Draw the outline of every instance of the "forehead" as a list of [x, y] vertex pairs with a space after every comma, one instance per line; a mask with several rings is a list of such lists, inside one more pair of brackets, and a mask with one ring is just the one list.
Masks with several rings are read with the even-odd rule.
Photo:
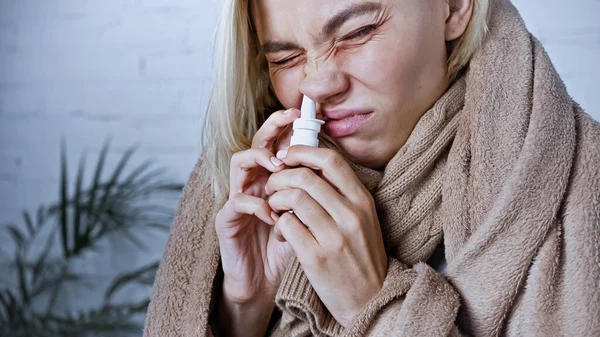
[[319, 16], [328, 12], [332, 13], [337, 9], [343, 8], [353, 4], [368, 3], [378, 3], [383, 0], [295, 0], [250, 0], [252, 8], [257, 10], [257, 13], [267, 16], [271, 16], [303, 14], [309, 13], [313, 16]]
[[261, 42], [266, 39], [281, 38], [293, 31], [295, 35], [299, 32], [303, 32], [315, 35], [329, 19], [342, 10], [357, 4], [381, 4], [387, 0], [278, 0], [251, 0], [251, 10], [253, 22], [258, 32], [259, 38]]

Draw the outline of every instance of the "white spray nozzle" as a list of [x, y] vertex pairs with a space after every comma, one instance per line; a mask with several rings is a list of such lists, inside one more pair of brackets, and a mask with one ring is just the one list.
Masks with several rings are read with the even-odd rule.
[[316, 103], [311, 99], [308, 96], [304, 95], [301, 107], [301, 118], [306, 119], [315, 119], [316, 117]]
[[290, 146], [297, 145], [303, 145], [307, 146], [318, 147], [318, 134], [324, 121], [316, 119], [316, 103], [308, 97], [304, 95], [301, 107], [301, 114], [300, 118], [296, 119], [293, 124], [293, 134], [290, 142]]

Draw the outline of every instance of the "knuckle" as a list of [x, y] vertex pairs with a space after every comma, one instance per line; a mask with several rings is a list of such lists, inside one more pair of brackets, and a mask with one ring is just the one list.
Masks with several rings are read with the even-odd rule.
[[338, 253], [343, 251], [345, 249], [346, 245], [346, 240], [343, 235], [339, 234], [337, 235], [333, 235], [330, 239], [327, 246], [330, 251]]
[[270, 123], [274, 123], [281, 118], [285, 110], [279, 110], [270, 114], [265, 121], [264, 125], [265, 124]]
[[346, 223], [346, 227], [350, 232], [357, 233], [362, 230], [361, 229], [361, 222], [360, 218], [357, 214], [353, 213], [349, 213], [347, 216]]
[[327, 166], [335, 168], [340, 166], [343, 164], [344, 160], [340, 154], [334, 151], [329, 151], [327, 155], [325, 155], [324, 161]]
[[271, 128], [272, 128], [277, 115], [276, 113], [272, 113], [271, 115], [267, 117], [265, 121], [263, 123], [258, 129], [253, 139], [254, 140], [259, 140], [264, 134], [268, 133]]
[[236, 207], [237, 209], [235, 197], [226, 201], [222, 207], [216, 214], [215, 217], [215, 223], [217, 227], [220, 223], [228, 221], [228, 216], [230, 216], [232, 211], [237, 213]]
[[294, 204], [298, 205], [303, 203], [307, 200], [308, 196], [308, 195], [304, 190], [294, 189], [292, 193], [293, 193], [292, 199], [294, 203]]
[[287, 227], [291, 225], [295, 222], [295, 216], [288, 212], [284, 212], [280, 217], [278, 221], [277, 220], [277, 225], [281, 227]]
[[298, 168], [297, 182], [299, 186], [304, 186], [314, 181], [314, 175], [315, 175], [313, 171], [307, 168], [300, 168], [299, 170]]
[[358, 194], [357, 201], [361, 206], [368, 207], [374, 206], [374, 200], [371, 194], [367, 193], [356, 193]]
[[265, 212], [268, 214], [270, 213], [271, 209], [269, 203], [265, 200], [261, 200], [259, 203], [256, 211], [260, 211]]
[[232, 210], [237, 211], [242, 201], [243, 194], [241, 193], [236, 193], [228, 200], [226, 205], [228, 205]]
[[283, 122], [284, 118], [284, 114], [283, 114], [285, 110], [281, 110], [271, 114], [265, 121], [259, 129], [259, 134], [270, 134], [278, 128]]
[[315, 252], [307, 252], [304, 257], [304, 260], [302, 264], [306, 265], [308, 267], [313, 269], [317, 269], [325, 265], [326, 265], [327, 259], [327, 255], [323, 253], [318, 251], [313, 251]]
[[232, 155], [230, 163], [231, 163], [231, 166], [238, 166], [241, 160], [241, 156], [243, 155], [243, 151], [238, 151], [240, 152], [237, 152]]

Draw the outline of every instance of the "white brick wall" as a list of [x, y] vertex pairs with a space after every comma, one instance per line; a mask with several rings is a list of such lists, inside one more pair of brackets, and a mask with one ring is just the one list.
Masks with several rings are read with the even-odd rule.
[[[18, 219], [23, 208], [32, 210], [41, 203], [55, 200], [57, 196], [60, 136], [64, 135], [68, 145], [71, 172], [75, 172], [78, 156], [86, 148], [94, 158], [105, 137], [112, 136], [115, 153], [111, 156], [112, 162], [127, 147], [135, 143], [140, 145], [136, 158], [138, 162], [150, 157], [169, 170], [169, 177], [184, 182], [199, 152], [199, 132], [203, 109], [207, 98], [212, 54], [210, 47], [220, 0], [0, 0], [0, 222]], [[597, 17], [600, 12], [600, 2], [596, 0], [515, 0], [533, 33], [543, 42], [575, 99], [596, 118], [600, 120], [600, 98], [597, 81], [600, 76], [600, 24]], [[162, 237], [157, 242], [154, 251], [145, 255], [144, 259], [154, 259], [160, 256], [165, 241]]]
[[106, 137], [112, 137], [114, 148], [122, 150], [135, 143], [141, 144], [136, 159], [156, 158], [161, 165], [168, 167], [173, 178], [183, 183], [199, 152], [199, 133], [202, 110], [205, 104], [212, 52], [210, 46], [218, 10], [218, 0], [143, 1], [139, 0], [84, 1], [80, 0], [0, 0], [0, 167], [0, 221], [17, 218], [21, 208], [32, 208], [43, 202], [55, 199], [59, 162], [59, 138], [64, 135], [68, 145], [73, 172], [79, 155], [84, 148], [94, 155]]
[[[106, 137], [111, 136], [115, 149], [122, 149], [134, 143], [141, 144], [137, 159], [156, 158], [159, 163], [169, 168], [173, 178], [184, 181], [199, 151], [199, 131], [202, 114], [208, 91], [211, 57], [210, 45], [219, 5], [217, 0], [110, 0], [106, 1], [58, 0], [0, 0], [0, 197], [0, 221], [17, 218], [22, 208], [32, 208], [42, 202], [55, 199], [58, 168], [59, 138], [65, 135], [74, 171], [78, 154], [87, 148], [92, 156]], [[573, 96], [596, 118], [600, 118], [600, 101], [596, 79], [600, 77], [600, 68], [594, 61], [600, 59], [600, 24], [596, 17], [600, 10], [600, 2], [593, 0], [579, 0], [568, 2], [557, 0], [517, 0], [517, 4], [531, 29], [543, 41]]]
[[[71, 176], [76, 171], [79, 155], [85, 148], [88, 152], [88, 174], [92, 173], [95, 159], [104, 140], [111, 136], [113, 145], [108, 164], [109, 169], [128, 146], [140, 144], [131, 166], [150, 158], [155, 159], [157, 164], [168, 169], [166, 176], [178, 182], [184, 183], [199, 153], [199, 134], [202, 116], [207, 96], [212, 56], [211, 44], [220, 1], [216, 0], [0, 0], [0, 222], [19, 221], [21, 209], [34, 210], [40, 204], [57, 200], [58, 190], [60, 137], [64, 136], [68, 146]], [[113, 254], [103, 257], [93, 253], [78, 262], [84, 271], [96, 275], [95, 280], [102, 284], [116, 273], [160, 258], [167, 235], [146, 238], [151, 251], [141, 252], [123, 242], [114, 242], [107, 248]], [[101, 293], [90, 294], [86, 289], [69, 289], [85, 301], [100, 300]], [[0, 242], [0, 249], [10, 252], [4, 242]], [[80, 302], [71, 305], [87, 306]]]

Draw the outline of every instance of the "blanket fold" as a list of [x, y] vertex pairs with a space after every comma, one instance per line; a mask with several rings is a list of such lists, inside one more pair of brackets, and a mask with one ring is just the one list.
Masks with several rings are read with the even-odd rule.
[[[600, 125], [592, 119], [572, 100], [540, 43], [528, 32], [518, 12], [508, 0], [496, 0], [492, 2], [488, 37], [462, 74], [430, 110], [425, 113], [404, 145], [382, 172], [349, 163], [373, 196], [382, 228], [389, 266], [383, 288], [347, 328], [340, 326], [328, 312], [295, 258], [290, 263], [275, 300], [283, 314], [269, 336], [460, 336], [600, 336]], [[145, 337], [212, 336], [208, 317], [221, 285], [215, 281], [219, 268], [219, 250], [213, 220], [221, 205], [213, 199], [201, 160], [194, 170], [186, 187], [157, 277], [146, 323]], [[426, 264], [437, 246], [444, 244], [447, 266], [443, 275]], [[324, 139], [323, 146], [336, 148]]]

